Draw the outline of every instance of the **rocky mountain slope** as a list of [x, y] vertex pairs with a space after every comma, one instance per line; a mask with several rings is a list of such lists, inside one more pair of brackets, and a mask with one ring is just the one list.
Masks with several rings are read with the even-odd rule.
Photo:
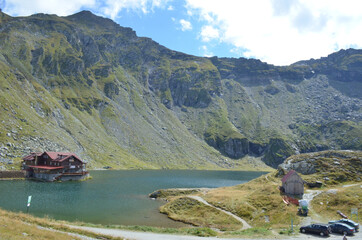
[[242, 168], [249, 161], [260, 158], [268, 165], [275, 167], [291, 154], [328, 149], [361, 149], [362, 121], [362, 50], [349, 49], [340, 51], [318, 60], [302, 61], [286, 67], [277, 67], [257, 60], [240, 58], [205, 58], [188, 55], [165, 48], [148, 38], [138, 37], [132, 29], [122, 27], [110, 20], [96, 16], [89, 12], [85, 11], [66, 17], [38, 14], [27, 17], [11, 17], [0, 11], [0, 160], [5, 162], [36, 150], [72, 151], [89, 161], [91, 167], [111, 166], [117, 168]]
[[284, 163], [280, 164], [278, 168], [279, 170], [278, 174], [282, 175], [293, 169], [294, 170], [304, 175], [304, 179], [311, 182], [316, 180], [322, 182], [326, 185], [336, 184], [346, 182], [360, 182], [362, 174], [362, 151], [340, 150], [328, 150], [330, 151], [325, 151], [301, 154], [299, 155], [293, 155], [287, 158]]

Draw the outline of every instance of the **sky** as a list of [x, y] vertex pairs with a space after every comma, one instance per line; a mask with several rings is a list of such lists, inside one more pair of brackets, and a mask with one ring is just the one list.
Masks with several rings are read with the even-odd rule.
[[2, 11], [12, 16], [26, 16], [38, 13], [56, 14], [60, 16], [67, 16], [83, 10], [90, 10], [95, 14], [112, 19], [122, 26], [134, 28], [138, 36], [150, 38], [170, 49], [198, 56], [236, 57], [255, 58], [276, 65], [288, 65], [301, 60], [315, 59], [326, 56], [341, 49], [354, 48], [362, 48], [362, 0], [212, 0], [0, 0], [0, 7]]

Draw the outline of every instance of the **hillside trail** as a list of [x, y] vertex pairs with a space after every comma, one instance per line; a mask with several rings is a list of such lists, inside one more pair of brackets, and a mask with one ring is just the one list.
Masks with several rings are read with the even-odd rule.
[[313, 209], [311, 205], [311, 201], [317, 196], [323, 192], [322, 190], [307, 190], [305, 194], [303, 195], [303, 199], [307, 200], [308, 202], [309, 213], [307, 217], [304, 218], [301, 224], [304, 225], [308, 225], [312, 223], [314, 221], [322, 221], [322, 217], [313, 211]]
[[189, 195], [191, 196], [186, 196], [188, 197], [198, 201], [206, 205], [216, 209], [232, 217], [238, 221], [242, 223], [243, 227], [240, 229], [243, 230], [248, 229], [252, 227], [243, 219], [230, 212], [223, 209], [215, 206], [209, 203], [204, 199], [200, 196], [195, 196]]

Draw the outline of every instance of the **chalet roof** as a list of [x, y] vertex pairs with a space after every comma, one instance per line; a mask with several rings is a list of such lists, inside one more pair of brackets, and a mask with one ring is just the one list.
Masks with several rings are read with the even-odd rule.
[[34, 160], [35, 156], [39, 156], [38, 157], [42, 155], [42, 152], [32, 152], [31, 154], [24, 157], [23, 160], [25, 161], [29, 161]]
[[76, 154], [67, 152], [35, 152], [37, 153], [32, 153], [29, 155], [23, 158], [24, 161], [30, 161], [34, 160], [37, 155], [39, 157], [45, 154], [49, 156], [49, 158], [53, 161], [61, 162], [68, 159], [68, 158], [73, 157], [77, 159], [82, 162], [83, 162]]
[[67, 157], [73, 155], [75, 156], [75, 154], [67, 152], [45, 152], [42, 154], [46, 154], [53, 160], [59, 161], [57, 160], [62, 159], [65, 157]]
[[295, 174], [297, 174], [295, 170], [291, 170], [282, 178], [281, 182], [282, 180], [282, 183], [286, 182], [289, 178], [290, 177]]

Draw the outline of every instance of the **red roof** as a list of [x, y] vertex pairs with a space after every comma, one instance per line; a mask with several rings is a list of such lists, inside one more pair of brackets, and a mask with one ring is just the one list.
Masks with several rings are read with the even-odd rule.
[[75, 154], [74, 153], [58, 152], [44, 152], [49, 155], [50, 158], [54, 161], [58, 161], [60, 162], [65, 160], [72, 156], [82, 162], [80, 158]]
[[59, 160], [64, 158], [65, 157], [71, 156], [74, 155], [75, 157], [75, 154], [67, 152], [44, 152], [44, 154], [46, 154], [53, 160]]
[[40, 152], [33, 152], [29, 155], [24, 157], [23, 160], [26, 161], [30, 161], [34, 160], [35, 156], [39, 156], [38, 157], [42, 155], [42, 153]]
[[284, 183], [286, 181], [287, 181], [288, 178], [295, 173], [297, 172], [294, 170], [289, 171], [284, 177], [283, 177], [281, 181]]
[[82, 162], [83, 162], [76, 154], [67, 152], [40, 152], [36, 153], [32, 153], [29, 155], [23, 158], [24, 161], [30, 161], [34, 160], [37, 155], [39, 157], [45, 154], [47, 154], [52, 161], [56, 161], [61, 162], [67, 159], [72, 156]]
[[48, 170], [61, 169], [65, 167], [63, 166], [54, 167], [50, 166], [29, 166], [27, 167], [33, 168], [44, 169]]

